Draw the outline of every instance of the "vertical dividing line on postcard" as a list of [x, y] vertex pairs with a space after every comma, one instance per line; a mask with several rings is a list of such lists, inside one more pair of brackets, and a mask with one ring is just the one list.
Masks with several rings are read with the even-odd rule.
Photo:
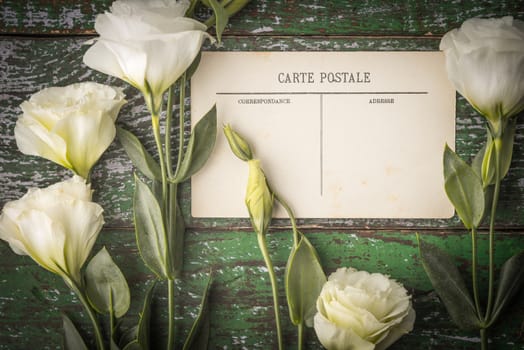
[[323, 94], [319, 94], [320, 98], [320, 152], [320, 196], [322, 197], [323, 196], [324, 168], [323, 164], [324, 162], [324, 130], [323, 132], [324, 127], [323, 106]]

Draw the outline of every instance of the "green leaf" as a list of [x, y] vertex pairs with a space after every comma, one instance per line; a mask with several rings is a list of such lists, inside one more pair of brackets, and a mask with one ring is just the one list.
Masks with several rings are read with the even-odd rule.
[[137, 243], [141, 257], [150, 270], [160, 278], [167, 278], [166, 257], [166, 237], [162, 214], [160, 207], [155, 197], [147, 185], [144, 183], [135, 175], [135, 189], [133, 205], [134, 205], [134, 220]]
[[149, 350], [150, 326], [151, 304], [154, 289], [156, 285], [156, 280], [151, 286], [148, 291], [145, 297], [143, 307], [139, 314], [139, 318], [137, 336], [137, 341], [140, 346], [140, 349], [145, 350]]
[[140, 345], [137, 340], [133, 340], [124, 347], [123, 350], [143, 350], [143, 349]]
[[312, 319], [316, 312], [316, 301], [327, 278], [324, 273], [315, 249], [306, 237], [300, 233], [300, 239], [298, 244], [292, 250], [287, 263], [285, 278], [286, 293], [291, 320], [294, 325], [298, 325], [304, 322], [308, 325], [312, 325]]
[[514, 139], [516, 128], [516, 124], [517, 118], [511, 118], [506, 125], [506, 127], [502, 136], [502, 145], [500, 155], [500, 175], [501, 179], [506, 176], [510, 168], [512, 158]]
[[200, 63], [201, 59], [201, 52], [199, 52], [185, 73], [185, 79], [188, 80], [189, 80], [196, 71]]
[[485, 204], [484, 191], [481, 180], [472, 168], [467, 164], [454, 152], [446, 145], [444, 156], [444, 168], [445, 190], [450, 200], [454, 206], [458, 215], [464, 224], [468, 229], [477, 228], [481, 222], [484, 214]]
[[151, 182], [151, 191], [156, 199], [158, 203], [161, 203], [163, 194], [162, 192], [163, 190], [163, 186], [161, 181], [157, 181], [155, 180]]
[[124, 276], [107, 251], [104, 246], [91, 260], [88, 265], [85, 272], [86, 282], [86, 292], [89, 300], [93, 307], [100, 313], [113, 313], [118, 318], [122, 317], [127, 311], [130, 305], [130, 294], [128, 286]]
[[168, 220], [168, 241], [170, 254], [172, 261], [170, 265], [172, 270], [170, 272], [170, 278], [177, 278], [180, 274], [183, 267], [184, 244], [185, 228], [185, 222], [176, 194], [176, 188], [177, 184], [169, 184], [170, 195], [169, 198], [170, 203], [169, 212], [170, 212]]
[[520, 289], [524, 283], [524, 251], [521, 252], [508, 259], [501, 268], [499, 285], [494, 305], [493, 313], [489, 323], [495, 322], [498, 317], [504, 308], [512, 298]]
[[225, 9], [218, 1], [214, 0], [207, 0], [210, 6], [213, 10], [215, 18], [215, 27], [217, 38], [219, 43], [221, 42], [222, 34], [228, 24], [229, 16]]
[[194, 11], [196, 7], [200, 0], [191, 0], [190, 3], [190, 5], [186, 12], [185, 16], [187, 17], [194, 18]]
[[[484, 145], [475, 156], [472, 161], [472, 165], [471, 166], [476, 175], [480, 178], [482, 178], [482, 166], [484, 155], [486, 151], [486, 145]], [[491, 205], [493, 194], [493, 186], [483, 183], [485, 203], [484, 208], [488, 208], [492, 206]], [[486, 209], [483, 216], [483, 219], [486, 213]], [[482, 218], [481, 221], [482, 223]]]
[[138, 324], [130, 329], [124, 334], [122, 338], [122, 342], [127, 343], [123, 348], [123, 350], [149, 350], [150, 324], [151, 304], [153, 292], [156, 285], [156, 281], [151, 285], [146, 294], [141, 312], [139, 314], [139, 320]]
[[88, 348], [85, 344], [82, 338], [74, 325], [70, 319], [64, 314], [62, 314], [63, 325], [64, 329], [64, 341], [63, 348], [66, 350], [88, 350]]
[[420, 254], [422, 259], [423, 266], [435, 290], [440, 297], [454, 323], [461, 329], [478, 329], [480, 324], [473, 301], [457, 268], [452, 262], [453, 259], [446, 253], [434, 245], [423, 242], [417, 233], [417, 238], [419, 245]]
[[123, 333], [119, 343], [123, 350], [140, 350], [141, 348], [139, 344], [138, 343], [137, 337], [138, 333], [138, 325], [135, 325]]
[[147, 177], [152, 180], [161, 180], [161, 173], [160, 166], [143, 146], [137, 137], [130, 132], [122, 128], [117, 126], [117, 135], [119, 140], [135, 167], [136, 167]]
[[176, 173], [174, 181], [176, 183], [180, 183], [188, 179], [199, 170], [202, 168], [212, 152], [215, 144], [216, 138], [217, 127], [216, 106], [213, 106], [202, 119], [197, 122], [191, 134], [185, 154], [180, 166]]
[[231, 17], [234, 15], [250, 2], [252, 0], [233, 0], [227, 4], [226, 7], [226, 11], [229, 17]]
[[199, 313], [198, 314], [187, 337], [182, 350], [194, 350], [207, 349], [208, 347], [209, 332], [210, 328], [209, 305], [209, 296], [211, 288], [212, 282], [212, 276], [210, 276], [202, 297]]
[[482, 177], [482, 166], [484, 155], [486, 151], [486, 143], [477, 153], [473, 158], [471, 166], [476, 175], [480, 178]]
[[495, 176], [495, 143], [494, 143], [490, 133], [488, 131], [487, 136], [486, 146], [485, 144], [484, 149], [485, 150], [481, 165], [481, 177], [484, 187], [494, 184]]
[[500, 166], [499, 164], [500, 179], [503, 179], [507, 174], [510, 168], [512, 157], [516, 124], [516, 118], [511, 118], [505, 125], [504, 131], [501, 139], [494, 139], [489, 128], [488, 127], [486, 144], [483, 148], [484, 151], [482, 160], [481, 175], [484, 187], [495, 184], [495, 178], [496, 156], [495, 152], [496, 144], [500, 151]]
[[118, 346], [114, 340], [114, 339], [111, 338], [110, 341], [110, 350], [121, 350], [119, 346]]

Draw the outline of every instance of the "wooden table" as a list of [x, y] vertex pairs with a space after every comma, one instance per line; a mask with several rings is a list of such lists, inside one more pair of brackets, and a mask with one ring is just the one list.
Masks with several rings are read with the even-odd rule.
[[[0, 205], [20, 197], [32, 186], [43, 187], [69, 177], [69, 173], [46, 160], [21, 154], [15, 144], [13, 129], [20, 112], [19, 105], [33, 93], [46, 87], [91, 80], [124, 87], [128, 101], [117, 123], [134, 132], [153, 150], [148, 114], [141, 96], [123, 82], [92, 71], [82, 64], [82, 55], [88, 47], [82, 44], [94, 34], [93, 27], [95, 15], [109, 8], [111, 0], [78, 1], [0, 0], [0, 198]], [[336, 0], [331, 1], [255, 0], [233, 18], [225, 35], [223, 50], [314, 51], [438, 50], [441, 35], [471, 17], [512, 15], [524, 20], [524, 1], [516, 0], [444, 2], [432, 0], [420, 1]], [[469, 276], [470, 238], [455, 216], [450, 220], [336, 219], [300, 220], [300, 225], [317, 249], [327, 274], [344, 265], [385, 273], [404, 283], [412, 294], [417, 317], [414, 331], [401, 339], [390, 349], [480, 349], [478, 334], [459, 331], [451, 322], [443, 306], [433, 291], [421, 265], [415, 236], [416, 232], [453, 255], [464, 274]], [[276, 340], [270, 286], [256, 240], [246, 219], [194, 219], [189, 216], [190, 184], [184, 184], [182, 194], [183, 206], [188, 223], [183, 280], [177, 286], [178, 335], [185, 334], [199, 304], [199, 297], [210, 269], [214, 270], [215, 278], [211, 299], [211, 336], [209, 349], [275, 349]], [[62, 333], [60, 312], [65, 311], [89, 334], [90, 328], [85, 317], [80, 314], [81, 307], [59, 278], [40, 268], [29, 258], [16, 255], [2, 242], [0, 249], [0, 349], [60, 348]], [[138, 256], [132, 222], [133, 167], [116, 140], [94, 169], [92, 178], [96, 200], [104, 207], [106, 223], [94, 250], [106, 245], [128, 279], [134, 300], [125, 322], [132, 325], [136, 320], [141, 300], [152, 277]], [[512, 169], [503, 184], [496, 238], [496, 260], [499, 265], [509, 257], [524, 248], [524, 143], [521, 119], [518, 126]], [[462, 157], [471, 157], [476, 153], [484, 138], [484, 120], [458, 95], [456, 133], [456, 149]], [[524, 349], [524, 293], [520, 292], [503, 322], [495, 326], [491, 332], [492, 349]], [[281, 279], [291, 243], [291, 234], [287, 221], [277, 220], [269, 236], [270, 248]], [[153, 335], [159, 339], [165, 335], [166, 299], [161, 287], [154, 306], [158, 327], [153, 327]], [[296, 347], [296, 334], [287, 317], [287, 309], [282, 307], [287, 349]], [[486, 234], [481, 234], [482, 290], [486, 289]], [[321, 349], [313, 330], [307, 330], [307, 349]], [[281, 282], [282, 305], [285, 305], [283, 286]]]

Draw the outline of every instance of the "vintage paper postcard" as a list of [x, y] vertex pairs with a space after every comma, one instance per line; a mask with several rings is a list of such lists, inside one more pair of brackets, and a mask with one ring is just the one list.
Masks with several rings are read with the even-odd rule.
[[[260, 159], [272, 187], [294, 208], [297, 217], [306, 218], [449, 218], [454, 211], [443, 190], [442, 156], [445, 143], [455, 148], [455, 91], [447, 79], [443, 54], [439, 52], [203, 52], [201, 63], [191, 82], [192, 117], [202, 117], [215, 103], [217, 107], [219, 131], [215, 151], [205, 168], [192, 178], [192, 216], [197, 217], [247, 217], [244, 200], [248, 166], [232, 154], [222, 133], [221, 125], [228, 123], [251, 143], [256, 157]], [[274, 216], [284, 216], [279, 208]]]

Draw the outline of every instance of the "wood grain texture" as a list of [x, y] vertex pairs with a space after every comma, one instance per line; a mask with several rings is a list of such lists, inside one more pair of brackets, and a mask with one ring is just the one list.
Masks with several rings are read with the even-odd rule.
[[[0, 0], [0, 69], [0, 206], [23, 195], [29, 186], [43, 187], [70, 176], [69, 172], [43, 159], [23, 155], [17, 150], [13, 134], [15, 122], [21, 112], [18, 106], [32, 94], [46, 87], [91, 80], [123, 87], [128, 100], [119, 117], [118, 124], [137, 134], [149, 150], [154, 151], [149, 117], [142, 97], [125, 83], [90, 70], [82, 64], [86, 34], [93, 34], [94, 17], [108, 8], [112, 0], [77, 1], [65, 0]], [[341, 0], [253, 0], [250, 4], [229, 23], [223, 47], [206, 46], [205, 50], [244, 51], [315, 51], [438, 50], [439, 36], [473, 16], [493, 17], [511, 15], [524, 20], [524, 0], [442, 2], [434, 0], [417, 1]], [[389, 348], [395, 350], [427, 349], [431, 350], [480, 349], [478, 334], [459, 331], [451, 322], [423, 271], [418, 254], [415, 233], [451, 253], [466, 278], [469, 274], [470, 239], [456, 217], [449, 220], [306, 219], [298, 221], [318, 251], [326, 273], [345, 266], [386, 273], [404, 284], [412, 294], [417, 317], [414, 331]], [[190, 228], [186, 235], [184, 275], [177, 285], [177, 329], [179, 345], [197, 311], [200, 295], [211, 269], [215, 277], [211, 298], [211, 330], [210, 349], [271, 349], [277, 346], [269, 281], [255, 238], [246, 219], [195, 219], [190, 217], [190, 184], [184, 183], [181, 192], [182, 206]], [[83, 335], [90, 335], [90, 326], [77, 301], [59, 278], [37, 266], [30, 258], [15, 255], [3, 241], [0, 250], [0, 349], [59, 349], [62, 335], [60, 312], [66, 312], [81, 326]], [[95, 200], [104, 207], [106, 223], [94, 250], [106, 245], [131, 286], [133, 305], [124, 319], [126, 327], [135, 324], [141, 301], [152, 277], [139, 258], [132, 227], [133, 167], [116, 140], [93, 170]], [[524, 127], [521, 116], [518, 124], [512, 169], [503, 184], [498, 217], [495, 260], [498, 267], [510, 256], [524, 248]], [[524, 349], [524, 292], [520, 292], [509, 309], [504, 322], [499, 322], [491, 331], [492, 350]], [[457, 152], [469, 159], [477, 152], [484, 138], [484, 120], [458, 95], [457, 112]], [[292, 241], [287, 220], [276, 220], [268, 239], [280, 282]], [[165, 287], [159, 286], [155, 299], [154, 348], [158, 348], [165, 337], [166, 300]], [[286, 348], [296, 348], [296, 334], [287, 317], [282, 282], [280, 291]], [[480, 236], [481, 289], [486, 290], [487, 238], [483, 230]], [[322, 349], [311, 329], [307, 331], [307, 349]], [[184, 130], [189, 134], [189, 121]]]
[[[315, 0], [253, 0], [240, 14], [232, 19], [225, 36], [246, 35], [270, 36], [287, 35], [440, 35], [459, 25], [468, 18], [482, 16], [496, 17], [511, 15], [517, 18], [524, 18], [524, 0], [484, 1], [480, 4], [475, 1], [459, 0], [451, 2], [434, 0], [417, 1], [413, 0], [397, 0], [393, 1], [369, 0], [348, 1], [342, 0], [319, 1]], [[109, 9], [112, 0], [100, 0], [76, 2], [68, 0], [1, 0], [0, 5], [2, 20], [0, 24], [0, 34], [47, 34], [51, 35], [74, 34], [92, 34], [96, 15]]]
[[[69, 177], [68, 172], [46, 160], [21, 154], [17, 149], [13, 133], [16, 120], [21, 112], [18, 106], [32, 94], [46, 87], [67, 85], [75, 82], [92, 80], [107, 84], [123, 87], [128, 101], [121, 111], [118, 124], [135, 133], [153, 154], [155, 148], [150, 125], [150, 119], [142, 97], [137, 91], [121, 81], [92, 71], [82, 63], [82, 56], [87, 48], [84, 38], [40, 39], [0, 38], [0, 74], [2, 85], [0, 96], [0, 143], [2, 147], [0, 154], [0, 205], [22, 196], [29, 185], [43, 187], [57, 181], [56, 174], [61, 178]], [[337, 38], [327, 40], [319, 38], [294, 38], [242, 37], [238, 38], [227, 38], [220, 50], [250, 51], [254, 50], [271, 51], [297, 51], [320, 50], [333, 51], [370, 50], [436, 50], [439, 42], [433, 39]], [[132, 227], [132, 207], [133, 169], [129, 160], [116, 140], [93, 170], [93, 180], [96, 200], [105, 208], [107, 227]], [[524, 143], [521, 117], [518, 127], [512, 169], [503, 184], [500, 207], [499, 228], [514, 229], [524, 227], [524, 184], [521, 180], [524, 176]], [[450, 220], [349, 219], [314, 219], [302, 220], [300, 224], [310, 227], [342, 228], [347, 227], [381, 227], [428, 228], [461, 227], [457, 217]], [[484, 120], [459, 96], [457, 107], [456, 147], [459, 154], [466, 158], [472, 157], [478, 150], [485, 136]], [[188, 216], [190, 191], [189, 184], [184, 184], [182, 195], [188, 224], [193, 227], [249, 227], [248, 220], [194, 219]], [[277, 221], [276, 226], [286, 225], [285, 221]], [[178, 141], [174, 140], [173, 148], [177, 147]], [[212, 46], [207, 46], [209, 50], [217, 50]], [[185, 132], [189, 133], [189, 120]]]
[[[212, 328], [210, 349], [272, 349], [276, 344], [270, 285], [254, 234], [248, 231], [212, 231], [190, 230], [186, 237], [185, 271], [182, 281], [177, 284], [177, 332], [184, 335], [197, 311], [200, 295], [211, 269], [215, 279], [211, 297]], [[360, 231], [307, 231], [306, 235], [317, 248], [327, 274], [342, 266], [352, 266], [356, 268], [385, 273], [402, 282], [412, 295], [417, 317], [414, 331], [397, 342], [391, 350], [432, 349], [479, 349], [477, 333], [462, 332], [452, 325], [443, 307], [434, 293], [418, 259], [416, 240], [414, 232]], [[37, 266], [31, 259], [14, 255], [6, 245], [0, 245], [0, 316], [0, 349], [28, 349], [37, 341], [43, 349], [58, 349], [61, 337], [61, 325], [60, 312], [66, 312], [89, 334], [90, 324], [80, 313], [81, 307], [59, 278]], [[125, 274], [131, 287], [133, 304], [124, 321], [126, 326], [133, 325], [143, 297], [152, 277], [139, 260], [132, 230], [103, 230], [94, 251], [105, 245]], [[524, 292], [515, 298], [504, 322], [493, 329], [492, 349], [524, 349], [524, 340], [519, 333], [524, 309]], [[446, 232], [423, 232], [422, 236], [426, 241], [440, 245], [454, 255], [464, 272], [468, 271], [469, 240], [467, 236], [450, 235]], [[280, 283], [292, 242], [292, 233], [285, 230], [270, 233], [268, 240]], [[524, 245], [524, 238], [501, 233], [497, 238], [496, 260], [498, 265]], [[154, 339], [165, 338], [166, 299], [163, 286], [156, 290], [155, 316], [159, 318], [154, 324]], [[280, 284], [281, 309], [287, 348], [296, 348], [296, 333], [288, 318], [282, 282]], [[312, 330], [308, 330], [307, 349], [321, 349]], [[482, 259], [481, 283], [485, 287], [486, 259]], [[481, 236], [480, 249], [486, 248], [486, 236]]]

